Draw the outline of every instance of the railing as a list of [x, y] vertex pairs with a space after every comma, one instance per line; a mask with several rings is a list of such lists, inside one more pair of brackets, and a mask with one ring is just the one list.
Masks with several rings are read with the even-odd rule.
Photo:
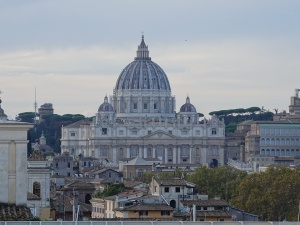
[[264, 222], [256, 221], [258, 222], [250, 221], [235, 221], [223, 222], [215, 221], [217, 222], [209, 221], [198, 221], [194, 222], [190, 221], [76, 221], [78, 222], [70, 221], [0, 221], [0, 225], [300, 225], [300, 222], [277, 222], [279, 221], [271, 222]]

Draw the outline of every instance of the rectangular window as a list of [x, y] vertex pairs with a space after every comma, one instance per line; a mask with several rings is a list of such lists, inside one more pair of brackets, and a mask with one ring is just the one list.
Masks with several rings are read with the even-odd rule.
[[102, 128], [102, 135], [107, 135], [107, 128]]
[[132, 131], [132, 133], [131, 131], [132, 135], [137, 135], [137, 131]]
[[123, 130], [119, 130], [119, 135], [123, 135], [124, 133], [124, 131]]
[[164, 190], [164, 192], [169, 193], [169, 187], [165, 187]]
[[212, 128], [212, 135], [216, 135], [217, 133], [217, 129], [216, 128]]
[[133, 109], [137, 109], [137, 103], [133, 103]]
[[152, 134], [151, 133], [151, 131], [148, 131], [148, 135]]
[[212, 151], [211, 149], [212, 156], [217, 156], [218, 154], [218, 150], [216, 148], [212, 148]]
[[180, 193], [180, 187], [175, 187], [175, 191], [176, 193]]
[[75, 132], [72, 132], [71, 131], [70, 136], [74, 137], [75, 136]]
[[183, 135], [187, 135], [187, 131], [181, 131], [182, 136]]
[[168, 131], [168, 133], [172, 135], [172, 131]]
[[157, 109], [157, 105], [158, 104], [154, 103], [154, 109]]
[[144, 211], [146, 210], [142, 211], [139, 211], [139, 215], [142, 216], [148, 216], [148, 211]]
[[196, 135], [200, 135], [200, 130], [196, 130]]
[[101, 150], [101, 156], [103, 157], [107, 157], [108, 155], [108, 151], [106, 147], [103, 147]]
[[147, 103], [144, 103], [144, 109], [147, 109]]
[[70, 162], [68, 162], [68, 168], [70, 168]]
[[162, 211], [161, 212], [161, 216], [169, 216], [170, 215], [170, 211], [166, 211], [164, 210]]

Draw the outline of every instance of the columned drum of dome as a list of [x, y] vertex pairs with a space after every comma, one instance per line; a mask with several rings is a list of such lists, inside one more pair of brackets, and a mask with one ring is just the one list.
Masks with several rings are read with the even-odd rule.
[[144, 36], [142, 36], [142, 41], [138, 47], [137, 54], [133, 62], [129, 63], [122, 71], [117, 80], [113, 95], [111, 98], [111, 102], [117, 114], [117, 117], [153, 117], [175, 117], [175, 98], [171, 94], [171, 89], [169, 81], [166, 74], [160, 66], [153, 62], [149, 56], [148, 46], [144, 43]]

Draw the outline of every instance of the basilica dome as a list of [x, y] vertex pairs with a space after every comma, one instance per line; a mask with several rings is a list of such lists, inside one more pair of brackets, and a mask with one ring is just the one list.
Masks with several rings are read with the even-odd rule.
[[180, 111], [181, 112], [196, 112], [196, 109], [193, 104], [190, 103], [190, 98], [188, 97], [186, 98], [186, 102], [185, 104], [181, 106]]
[[142, 36], [142, 39], [137, 51], [137, 55], [134, 59], [134, 61], [129, 64], [124, 68], [120, 74], [116, 83], [115, 89], [118, 90], [127, 89], [131, 90], [132, 89], [159, 90], [171, 90], [169, 82], [167, 76], [163, 70], [160, 66], [153, 62], [149, 56], [148, 46], [144, 43], [144, 36]]
[[108, 98], [109, 97], [105, 96], [104, 101], [105, 102], [101, 104], [98, 109], [98, 112], [113, 112], [114, 110], [113, 111], [113, 106], [109, 103], [108, 102]]

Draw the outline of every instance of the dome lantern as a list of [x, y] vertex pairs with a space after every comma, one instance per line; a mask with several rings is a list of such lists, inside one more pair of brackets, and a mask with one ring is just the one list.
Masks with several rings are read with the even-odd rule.
[[140, 45], [138, 46], [137, 55], [134, 59], [137, 60], [151, 60], [151, 58], [149, 56], [148, 46], [145, 44], [144, 39], [144, 35], [142, 35], [142, 39]]

